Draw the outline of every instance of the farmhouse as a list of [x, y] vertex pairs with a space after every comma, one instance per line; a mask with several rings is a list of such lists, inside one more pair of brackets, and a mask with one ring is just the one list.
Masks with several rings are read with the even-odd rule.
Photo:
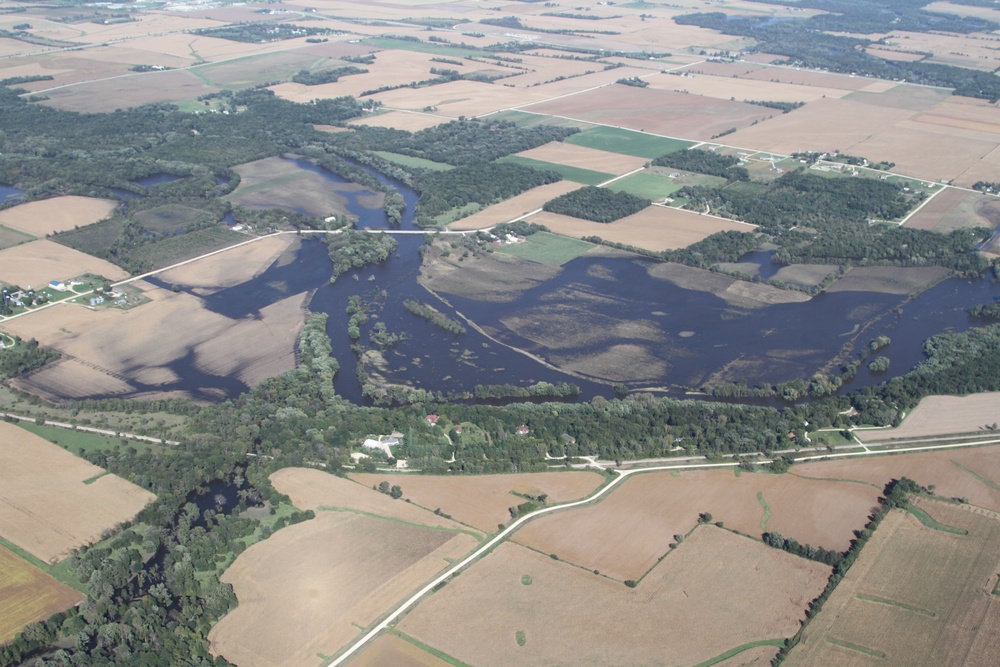
[[517, 435], [526, 435], [530, 433], [530, 429], [527, 425], [523, 424], [518, 427], [516, 431]]

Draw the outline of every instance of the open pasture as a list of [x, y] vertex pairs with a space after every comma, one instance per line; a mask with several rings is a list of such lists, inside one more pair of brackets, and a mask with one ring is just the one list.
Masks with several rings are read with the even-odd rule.
[[[409, 485], [410, 477], [403, 478], [386, 474], [375, 474], [363, 481], [341, 478], [319, 470], [304, 468], [284, 468], [272, 474], [269, 478], [276, 489], [289, 496], [296, 508], [317, 510], [332, 509], [377, 515], [413, 524], [435, 528], [454, 529], [465, 528], [462, 524], [434, 514], [432, 509], [422, 509], [418, 489], [424, 488], [417, 475], [413, 486]], [[413, 499], [416, 505], [394, 499], [373, 489], [382, 481], [388, 481], [392, 484], [399, 484], [403, 490], [404, 497]], [[429, 502], [428, 507], [436, 508], [440, 505]], [[495, 527], [496, 521], [486, 527], [490, 529]], [[429, 477], [424, 479], [443, 480]], [[479, 478], [469, 478], [470, 482]]]
[[[774, 110], [725, 99], [711, 98], [669, 91], [616, 85], [613, 92], [605, 89], [593, 90], [569, 97], [531, 105], [530, 110], [645, 132], [696, 139], [705, 141], [732, 128], [742, 128], [767, 118]], [[657, 157], [647, 153], [642, 157]]]
[[982, 194], [974, 193], [954, 188], [943, 188], [930, 201], [905, 222], [905, 226], [920, 229], [927, 229], [941, 233], [947, 233], [957, 229], [980, 226], [985, 227], [996, 227], [1000, 222], [1000, 199]]
[[212, 651], [243, 667], [299, 665], [317, 665], [317, 654], [332, 655], [378, 617], [475, 545], [476, 541], [468, 535], [345, 512], [321, 512], [313, 519], [284, 529], [244, 551], [220, 579], [232, 585], [239, 604], [209, 632]]
[[830, 569], [711, 526], [701, 527], [634, 589], [507, 542], [410, 612], [398, 626], [400, 630], [469, 665], [630, 664], [695, 664], [747, 643], [793, 635], [809, 601], [822, 590]]
[[959, 396], [929, 396], [922, 399], [918, 405], [903, 421], [899, 428], [863, 430], [857, 433], [865, 442], [949, 435], [963, 433], [981, 433], [985, 435], [991, 435], [988, 427], [1000, 421], [1000, 392], [990, 392]]
[[640, 579], [669, 551], [675, 535], [688, 533], [697, 524], [699, 513], [710, 512], [714, 521], [723, 521], [726, 527], [758, 538], [764, 531], [776, 531], [804, 543], [840, 551], [847, 549], [855, 529], [862, 527], [882, 488], [850, 482], [807, 480], [787, 475], [745, 473], [736, 478], [732, 470], [684, 471], [677, 478], [664, 471], [633, 476], [598, 504], [540, 518], [523, 527], [512, 539], [543, 553], [557, 555], [561, 559], [619, 580]]
[[917, 293], [926, 289], [947, 277], [949, 273], [945, 268], [933, 267], [852, 267], [840, 278], [827, 287], [826, 291], [830, 293], [849, 291], [867, 291], [901, 295]]
[[[975, 448], [919, 452], [850, 460], [807, 463], [796, 465], [793, 471], [795, 475], [812, 478], [832, 478], [858, 481], [882, 487], [892, 479], [906, 476], [924, 486], [934, 485], [936, 495], [947, 498], [966, 498], [970, 504], [1000, 512], [1000, 458], [995, 447]], [[864, 432], [859, 432], [859, 436], [866, 442]]]
[[587, 147], [608, 152], [617, 153], [650, 159], [690, 147], [693, 142], [662, 136], [652, 136], [645, 133], [627, 129], [604, 126], [597, 126], [585, 130], [566, 139], [566, 143]]
[[0, 251], [0, 282], [39, 289], [53, 280], [65, 281], [86, 273], [101, 275], [112, 280], [119, 280], [129, 276], [125, 271], [109, 262], [91, 256], [48, 240], [37, 240], [26, 244]]
[[[804, 633], [801, 643], [791, 651], [787, 664], [832, 666], [882, 663], [921, 666], [995, 664], [1000, 655], [996, 645], [998, 597], [991, 592], [1000, 572], [1000, 521], [953, 505], [920, 499], [914, 504], [944, 525], [969, 532], [963, 536], [923, 526], [912, 514], [893, 509], [880, 525], [854, 565]], [[981, 661], [968, 661], [971, 649], [978, 645]]]
[[44, 620], [53, 614], [65, 610], [81, 601], [84, 596], [77, 591], [59, 582], [41, 570], [4, 547], [0, 544], [0, 645], [9, 641], [25, 626], [31, 623]]
[[517, 155], [502, 157], [499, 162], [509, 162], [526, 166], [543, 171], [552, 171], [557, 173], [565, 180], [584, 185], [598, 185], [615, 177], [610, 173], [595, 171], [573, 166], [542, 161]]
[[45, 562], [54, 563], [68, 556], [73, 549], [96, 541], [104, 531], [132, 518], [156, 496], [77, 457], [54, 444], [9, 423], [0, 423], [0, 535]]
[[524, 243], [504, 245], [498, 251], [545, 264], [560, 266], [578, 257], [594, 248], [594, 244], [587, 242], [545, 232], [539, 232], [528, 237]]
[[609, 173], [613, 175], [623, 174], [643, 167], [647, 160], [641, 157], [590, 148], [585, 145], [567, 142], [551, 142], [540, 147], [521, 152], [518, 156], [545, 162], [560, 164], [598, 172]]
[[389, 476], [383, 474], [354, 473], [349, 478], [369, 487], [385, 480], [401, 486], [405, 498], [420, 506], [431, 510], [438, 509], [461, 522], [489, 532], [494, 531], [498, 523], [505, 523], [510, 519], [509, 508], [525, 502], [524, 498], [514, 494], [535, 495], [547, 494], [550, 505], [582, 498], [598, 488], [604, 480], [597, 473], [586, 471], [567, 471], [500, 475], [450, 476], [421, 475]]
[[490, 206], [471, 215], [449, 224], [447, 227], [452, 230], [460, 230], [483, 229], [497, 224], [514, 220], [541, 208], [543, 204], [552, 199], [577, 189], [580, 185], [574, 181], [563, 180], [553, 183], [539, 186], [502, 202]]
[[12, 247], [24, 243], [35, 240], [35, 237], [16, 230], [0, 226], [0, 250]]
[[[347, 214], [345, 192], [366, 192], [365, 187], [351, 183], [337, 183], [299, 165], [294, 160], [277, 157], [272, 157], [237, 166], [233, 169], [242, 176], [239, 187], [226, 197], [235, 204], [252, 208], [288, 208], [319, 217]], [[381, 206], [384, 195], [380, 193], [366, 197], [365, 205], [373, 207]]]
[[656, 252], [686, 247], [720, 231], [752, 232], [754, 226], [701, 215], [690, 211], [658, 206], [651, 206], [638, 213], [607, 224], [588, 221], [553, 213], [543, 212], [531, 217], [530, 221], [547, 226], [553, 232], [577, 238], [596, 236], [607, 241], [621, 243]]
[[71, 229], [77, 226], [85, 226], [108, 217], [119, 203], [112, 200], [74, 196], [64, 196], [30, 202], [0, 211], [0, 225], [38, 237]]
[[673, 168], [653, 166], [639, 172], [627, 176], [606, 186], [611, 190], [627, 192], [654, 201], [668, 197], [685, 186], [699, 186], [716, 187], [726, 185], [726, 180], [722, 178], [690, 172], [681, 171]]

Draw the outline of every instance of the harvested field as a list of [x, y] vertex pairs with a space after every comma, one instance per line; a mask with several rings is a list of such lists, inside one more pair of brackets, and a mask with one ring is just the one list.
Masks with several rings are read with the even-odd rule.
[[848, 548], [854, 530], [862, 527], [882, 488], [859, 483], [818, 480], [762, 473], [745, 473], [736, 478], [732, 470], [686, 471], [675, 477], [665, 472], [635, 475], [596, 505], [538, 518], [516, 533], [513, 540], [546, 554], [556, 553], [560, 559], [622, 581], [642, 578], [667, 552], [675, 534], [685, 534], [695, 527], [700, 513], [707, 511], [729, 528], [758, 538], [767, 529], [795, 538], [801, 543], [842, 551]]
[[569, 471], [499, 475], [453, 476], [413, 475], [387, 477], [383, 474], [351, 474], [350, 478], [368, 487], [387, 479], [401, 486], [405, 498], [422, 507], [430, 509], [440, 509], [460, 522], [474, 526], [488, 532], [494, 531], [498, 523], [505, 523], [511, 518], [507, 508], [523, 503], [524, 499], [514, 494], [534, 495], [547, 494], [549, 504], [556, 504], [582, 498], [598, 488], [604, 480], [599, 474], [587, 471]]
[[[934, 666], [972, 664], [995, 664], [1000, 656], [995, 640], [1000, 628], [995, 607], [1000, 606], [1000, 599], [991, 593], [1000, 565], [1000, 521], [958, 506], [920, 499], [915, 504], [942, 524], [967, 531], [969, 535], [957, 535], [923, 526], [915, 517], [902, 510], [892, 510], [880, 525], [854, 565], [803, 634], [802, 640], [787, 659], [789, 665], [847, 665], [872, 664], [872, 657], [897, 665]], [[967, 662], [970, 650], [978, 644], [984, 662]]]
[[972, 193], [954, 188], [943, 188], [938, 191], [928, 203], [906, 221], [905, 226], [920, 229], [927, 229], [941, 233], [947, 233], [957, 229], [980, 226], [995, 227], [1000, 223], [1000, 199], [982, 194]]
[[[695, 76], [679, 76], [668, 74], [658, 74], [645, 78], [651, 88], [706, 96], [728, 100], [734, 97], [738, 100], [763, 100], [783, 102], [810, 102], [826, 97], [831, 98], [842, 97], [849, 92], [842, 89], [765, 81], [746, 80], [727, 76], [714, 76], [706, 74]], [[694, 67], [683, 71], [692, 71]], [[781, 113], [775, 109], [775, 114]]]
[[60, 447], [9, 423], [0, 423], [0, 535], [45, 562], [54, 563], [68, 556], [73, 549], [96, 541], [104, 531], [132, 518], [156, 496], [73, 455]]
[[94, 223], [109, 216], [119, 203], [112, 200], [73, 196], [65, 196], [44, 200], [30, 202], [0, 211], [0, 225], [21, 231], [39, 237]]
[[921, 87], [901, 84], [882, 92], [854, 91], [845, 98], [853, 102], [859, 102], [888, 107], [917, 111], [923, 111], [948, 100], [952, 97], [948, 89], [927, 87]]
[[[296, 243], [271, 262], [285, 241], [268, 239], [233, 251], [218, 254], [170, 272], [171, 282], [158, 287], [144, 281], [131, 284], [153, 302], [127, 310], [103, 308], [94, 311], [75, 305], [59, 305], [7, 323], [4, 329], [25, 339], [33, 337], [63, 353], [63, 360], [16, 382], [18, 388], [47, 397], [80, 398], [97, 395], [136, 396], [185, 396], [199, 400], [215, 400], [255, 385], [294, 366], [295, 343], [304, 321], [303, 309], [308, 294], [282, 280], [269, 285], [268, 291], [259, 293], [249, 312], [230, 313], [225, 307], [231, 289], [241, 290], [242, 279], [267, 269], [278, 272], [295, 257]], [[197, 386], [184, 379], [198, 375]], [[171, 283], [186, 288], [173, 293]], [[165, 337], [162, 331], [184, 332]]]
[[860, 459], [810, 463], [795, 466], [794, 474], [812, 478], [831, 478], [860, 481], [882, 487], [892, 479], [906, 476], [924, 486], [935, 485], [937, 495], [947, 498], [966, 498], [970, 504], [1000, 512], [1000, 459], [996, 447], [980, 447], [899, 454]]
[[537, 187], [528, 191], [447, 225], [447, 229], [458, 230], [483, 229], [501, 223], [511, 221], [533, 211], [540, 209], [543, 204], [550, 200], [579, 188], [581, 184], [570, 181], [563, 180]]
[[[371, 488], [384, 480], [399, 478], [388, 475], [373, 475], [377, 480], [364, 484], [335, 476], [318, 470], [305, 468], [284, 468], [272, 474], [269, 478], [276, 489], [289, 496], [296, 508], [313, 510], [332, 509], [373, 514], [423, 526], [456, 530], [466, 528], [459, 523], [436, 515], [430, 510], [395, 500]], [[401, 486], [408, 485], [410, 477], [400, 481]], [[411, 497], [408, 487], [403, 489], [405, 497]], [[495, 528], [495, 522], [487, 528]], [[412, 486], [420, 487], [419, 483]]]
[[284, 529], [244, 551], [220, 579], [232, 585], [240, 604], [213, 628], [208, 636], [213, 652], [242, 667], [300, 665], [316, 665], [317, 654], [330, 655], [359, 634], [359, 628], [373, 623], [381, 614], [477, 544], [470, 536], [345, 512], [321, 512], [313, 519]]
[[120, 280], [129, 276], [124, 270], [110, 263], [48, 240], [38, 240], [0, 252], [0, 281], [25, 287], [32, 286], [38, 288], [46, 285], [53, 280], [66, 280], [88, 273], [100, 275], [111, 280]]
[[[695, 664], [745, 643], [788, 636], [794, 633], [808, 603], [823, 587], [830, 569], [711, 526], [700, 528], [634, 589], [507, 542], [410, 612], [399, 625], [399, 629], [470, 665], [630, 664]], [[523, 647], [516, 640], [516, 632], [523, 632]], [[531, 585], [520, 583], [524, 575], [530, 576]]]
[[493, 112], [547, 97], [548, 93], [542, 91], [543, 87], [524, 89], [507, 88], [502, 86], [467, 80], [460, 80], [416, 89], [403, 88], [372, 95], [369, 99], [376, 99], [392, 109], [418, 111], [428, 106], [437, 107], [437, 114], [455, 119], [462, 115], [469, 117]]
[[452, 118], [426, 113], [399, 110], [383, 113], [367, 115], [359, 119], [350, 121], [350, 125], [364, 125], [382, 127], [389, 127], [400, 130], [415, 132], [442, 124], [453, 120]]
[[893, 87], [897, 83], [870, 79], [863, 77], [856, 77], [844, 74], [793, 69], [784, 67], [760, 67], [740, 76], [744, 79], [800, 85], [811, 87], [820, 87], [840, 89], [849, 91], [866, 90], [877, 92]]
[[642, 131], [701, 140], [706, 140], [733, 127], [742, 128], [767, 118], [773, 110], [742, 103], [649, 88], [619, 86], [614, 89], [614, 95], [603, 89], [585, 92], [571, 97], [531, 105], [529, 110]]
[[[324, 217], [334, 214], [342, 215], [347, 213], [345, 193], [368, 193], [365, 187], [352, 183], [336, 183], [308, 169], [293, 158], [272, 157], [233, 167], [241, 177], [240, 186], [227, 198], [234, 203], [252, 208], [289, 208], [303, 211], [315, 216]], [[380, 193], [362, 197], [364, 205], [374, 208], [381, 207], [384, 195]]]
[[859, 431], [859, 435], [866, 441], [879, 441], [967, 433], [982, 433], [986, 435], [993, 435], [988, 427], [1000, 421], [1000, 391], [962, 396], [929, 396], [922, 399], [918, 405], [904, 420], [901, 426], [896, 428]]
[[59, 582], [35, 566], [0, 545], [0, 646], [9, 641], [25, 626], [31, 623], [44, 620], [53, 614], [67, 609], [83, 600], [84, 596], [77, 591]]
[[133, 76], [122, 76], [87, 82], [46, 92], [46, 105], [65, 110], [84, 112], [111, 112], [119, 108], [129, 108], [146, 104], [193, 99], [205, 94], [217, 92], [218, 88], [210, 85], [189, 70], [166, 70], [146, 73], [141, 76], [155, 75], [155, 81], [145, 81], [146, 85], [136, 85]]
[[564, 142], [551, 142], [540, 147], [519, 153], [516, 155], [545, 162], [560, 164], [617, 175], [626, 173], [643, 167], [647, 161], [645, 158], [604, 151]]
[[395, 634], [383, 634], [360, 652], [348, 663], [353, 667], [381, 667], [389, 664], [395, 667], [447, 667], [449, 663], [425, 651]]
[[720, 231], [731, 231], [750, 232], [755, 228], [751, 225], [705, 216], [689, 211], [666, 207], [654, 206], [612, 223], [596, 223], [554, 213], [543, 212], [531, 217], [530, 221], [547, 226], [553, 232], [577, 238], [597, 236], [607, 241], [621, 243], [656, 252], [686, 247]]
[[[898, 122], [908, 118], [914, 113], [908, 110], [876, 106], [844, 99], [827, 98], [814, 101], [791, 113], [777, 115], [767, 122], [743, 129], [723, 138], [727, 144], [737, 146], [751, 146], [758, 149], [785, 155], [800, 151], [832, 151], [838, 149], [857, 154], [854, 146]], [[862, 154], [872, 160], [893, 159], [878, 152], [870, 151]]]
[[949, 270], [939, 267], [852, 267], [842, 276], [825, 289], [830, 293], [849, 291], [868, 291], [889, 294], [903, 295], [916, 293], [924, 290], [948, 276]]
[[954, 180], [954, 184], [964, 187], [970, 187], [978, 181], [982, 180], [991, 181], [1000, 169], [1000, 146], [988, 152], [978, 161]]

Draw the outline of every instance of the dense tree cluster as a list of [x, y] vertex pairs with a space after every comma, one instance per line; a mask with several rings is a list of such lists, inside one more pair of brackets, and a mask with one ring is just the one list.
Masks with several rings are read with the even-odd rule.
[[312, 26], [300, 26], [286, 23], [272, 22], [250, 22], [248, 23], [237, 23], [216, 28], [208, 28], [190, 31], [194, 34], [241, 42], [256, 43], [264, 43], [318, 35], [329, 36], [343, 33], [331, 29]]
[[415, 186], [421, 193], [416, 209], [415, 223], [422, 226], [434, 226], [434, 217], [473, 203], [484, 206], [499, 202], [536, 187], [561, 180], [561, 176], [555, 172], [538, 170], [515, 163], [485, 163], [467, 165], [444, 171], [423, 171], [415, 177]]
[[326, 240], [333, 265], [333, 273], [331, 281], [351, 269], [385, 261], [395, 249], [397, 245], [396, 239], [389, 235], [381, 233], [373, 233], [357, 230], [346, 230], [338, 234], [333, 234], [326, 236]]
[[579, 218], [601, 223], [608, 223], [639, 212], [651, 205], [650, 200], [625, 192], [618, 192], [604, 188], [588, 186], [560, 196], [544, 204], [544, 210], [550, 212]]
[[698, 149], [690, 149], [672, 152], [657, 158], [651, 163], [655, 166], [663, 166], [721, 177], [731, 181], [750, 181], [749, 171], [744, 167], [740, 166], [740, 160], [737, 156], [722, 155], [710, 150]]
[[428, 304], [420, 303], [412, 299], [408, 299], [403, 302], [404, 308], [411, 313], [429, 321], [435, 326], [441, 329], [457, 335], [466, 334], [466, 329], [464, 325], [442, 313]]
[[[24, 341], [15, 337], [13, 346], [0, 349], [0, 379], [6, 379], [25, 374], [50, 362], [60, 357], [59, 353], [52, 349], [41, 347], [34, 338]], [[8, 339], [5, 335], [2, 339]]]
[[344, 66], [330, 69], [310, 71], [311, 70], [301, 70], [292, 77], [292, 82], [310, 86], [319, 85], [336, 82], [342, 77], [350, 75], [367, 73], [370, 70], [353, 66]]
[[[928, 31], [946, 30], [964, 33], [995, 30], [996, 24], [983, 19], [931, 13], [918, 10], [926, 2], [905, 0], [842, 0], [836, 3], [815, 0], [808, 5], [796, 3], [796, 7], [811, 6], [822, 7], [823, 12], [810, 18], [775, 21], [757, 16], [736, 16], [718, 12], [688, 14], [676, 17], [674, 22], [718, 30], [724, 34], [752, 37], [756, 43], [754, 50], [786, 56], [785, 64], [929, 85], [953, 88], [956, 94], [995, 101], [1000, 98], [1000, 79], [991, 72], [927, 62], [883, 59], [866, 53], [865, 47], [880, 44], [869, 39], [828, 32], [859, 34], [888, 33], [895, 30]], [[844, 13], [839, 13], [830, 5], [837, 5]]]

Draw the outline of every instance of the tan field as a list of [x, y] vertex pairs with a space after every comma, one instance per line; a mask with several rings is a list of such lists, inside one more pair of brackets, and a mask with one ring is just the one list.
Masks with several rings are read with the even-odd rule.
[[456, 118], [462, 115], [469, 117], [493, 112], [547, 97], [548, 92], [540, 92], [542, 87], [527, 89], [515, 89], [475, 81], [460, 80], [418, 89], [403, 88], [376, 94], [370, 98], [378, 100], [391, 109], [418, 111], [428, 106], [436, 107], [438, 115]]
[[556, 504], [582, 498], [598, 488], [604, 480], [597, 472], [569, 471], [499, 475], [457, 476], [406, 475], [388, 477], [383, 474], [351, 474], [350, 478], [368, 487], [387, 479], [393, 484], [399, 484], [405, 498], [420, 506], [431, 510], [440, 509], [457, 520], [488, 532], [494, 531], [498, 524], [511, 520], [508, 508], [524, 503], [525, 499], [514, 494], [548, 495], [548, 504]]
[[[484, 666], [499, 665], [695, 664], [749, 642], [788, 636], [795, 632], [808, 602], [822, 590], [830, 570], [825, 566], [798, 558], [712, 526], [700, 528], [634, 589], [507, 542], [410, 612], [398, 626], [400, 630], [465, 663]], [[524, 646], [517, 641], [517, 632], [523, 632]]]
[[920, 229], [928, 229], [942, 233], [947, 233], [957, 229], [976, 226], [994, 227], [1000, 219], [1000, 199], [986, 195], [950, 188], [939, 189], [939, 191], [919, 211], [906, 221], [905, 226]]
[[[834, 666], [883, 663], [888, 664], [922, 666], [981, 665], [996, 664], [1000, 655], [995, 639], [1000, 628], [996, 609], [1000, 603], [991, 591], [1000, 571], [1000, 523], [996, 518], [984, 516], [956, 506], [920, 499], [914, 503], [944, 525], [968, 531], [968, 535], [956, 535], [922, 526], [915, 517], [901, 510], [894, 510], [886, 517], [836, 590], [803, 634], [802, 641], [790, 654], [786, 664]], [[977, 661], [970, 660], [970, 650], [977, 649]]]
[[296, 508], [313, 510], [334, 509], [375, 514], [417, 525], [456, 530], [468, 528], [459, 523], [436, 515], [430, 510], [392, 498], [371, 488], [384, 480], [401, 486], [406, 497], [408, 479], [390, 475], [373, 475], [378, 480], [365, 485], [318, 470], [306, 468], [285, 468], [272, 474], [269, 479], [277, 490], [289, 496]]
[[383, 634], [350, 660], [349, 664], [353, 667], [381, 667], [387, 665], [395, 667], [445, 667], [449, 664], [394, 634]]
[[[19, 388], [47, 398], [77, 398], [108, 394], [137, 397], [185, 396], [197, 400], [217, 400], [225, 395], [223, 388], [238, 383], [247, 388], [294, 367], [296, 339], [303, 326], [306, 293], [289, 294], [261, 307], [253, 316], [234, 319], [211, 310], [201, 297], [245, 281], [271, 264], [291, 261], [295, 247], [281, 237], [262, 241], [213, 256], [171, 271], [168, 277], [179, 286], [192, 288], [193, 293], [175, 292], [140, 281], [132, 284], [152, 301], [128, 310], [109, 308], [90, 309], [74, 304], [57, 305], [5, 323], [4, 330], [27, 339], [33, 337], [63, 353], [63, 360], [16, 381]], [[182, 378], [177, 374], [190, 367], [207, 374], [198, 393], [181, 388]], [[186, 335], [163, 336], [164, 331], [182, 332]], [[279, 257], [283, 245], [288, 247]]]
[[641, 168], [649, 161], [645, 158], [636, 157], [600, 150], [563, 142], [551, 142], [537, 148], [516, 154], [522, 157], [548, 162], [619, 175]]
[[882, 48], [869, 48], [864, 49], [865, 53], [874, 56], [889, 60], [897, 61], [910, 62], [918, 61], [926, 58], [926, 54], [917, 53], [906, 51]]
[[742, 78], [764, 81], [770, 81], [808, 86], [827, 87], [851, 91], [864, 90], [872, 92], [881, 92], [898, 84], [893, 82], [874, 80], [862, 77], [856, 77], [844, 74], [821, 72], [810, 70], [800, 70], [783, 67], [758, 67], [742, 75]]
[[447, 225], [448, 229], [455, 230], [464, 230], [483, 229], [500, 223], [512, 221], [540, 208], [544, 204], [552, 199], [582, 187], [582, 185], [571, 181], [563, 180], [537, 187], [528, 191]]
[[826, 288], [826, 292], [833, 293], [848, 291], [872, 291], [881, 293], [902, 295], [920, 292], [947, 277], [949, 273], [947, 269], [933, 267], [852, 267], [840, 278]]
[[857, 433], [865, 442], [924, 437], [965, 433], [981, 433], [985, 436], [993, 435], [990, 427], [1000, 421], [1000, 391], [962, 396], [929, 396], [922, 399], [918, 405], [904, 420], [901, 426], [892, 429], [862, 430]]
[[715, 135], [734, 127], [746, 127], [771, 115], [774, 110], [724, 99], [688, 95], [671, 91], [632, 87], [616, 84], [612, 91], [601, 89], [582, 93], [569, 97], [531, 105], [530, 110], [637, 130], [690, 139], [709, 140]]
[[994, 36], [981, 33], [962, 34], [939, 32], [924, 33], [900, 31], [894, 31], [885, 37], [893, 44], [903, 46], [908, 50], [926, 51], [935, 54], [927, 61], [974, 69], [992, 71], [1000, 64], [1000, 59], [992, 42]]
[[[645, 78], [652, 88], [662, 90], [684, 92], [694, 95], [702, 95], [729, 100], [734, 97], [738, 100], [763, 100], [789, 102], [811, 102], [824, 97], [833, 98], [843, 97], [848, 91], [841, 89], [734, 78], [730, 76], [714, 76], [706, 74], [699, 74], [695, 76], [680, 76], [668, 74], [658, 74]], [[775, 115], [781, 113], [775, 109]]]
[[227, 251], [218, 256], [218, 262], [213, 258], [191, 263], [162, 273], [157, 276], [165, 282], [189, 287], [206, 289], [212, 292], [245, 282], [255, 277], [284, 255], [280, 263], [287, 263], [293, 260], [288, 252], [293, 243], [297, 244], [291, 250], [299, 247], [295, 235], [283, 234], [265, 238]]
[[106, 79], [45, 92], [47, 105], [66, 110], [85, 112], [112, 112], [117, 109], [153, 103], [192, 99], [218, 90], [188, 70], [171, 70], [147, 73], [155, 76], [155, 81], [145, 80], [146, 85], [136, 85], [132, 75]]
[[26, 203], [0, 211], [0, 225], [19, 230], [38, 237], [87, 225], [108, 218], [119, 203], [112, 200], [73, 196], [66, 196]]
[[[638, 579], [667, 554], [676, 534], [685, 534], [696, 525], [700, 513], [707, 512], [729, 528], [757, 538], [765, 531], [776, 531], [803, 543], [839, 551], [847, 550], [854, 531], [863, 525], [882, 488], [860, 483], [808, 480], [788, 475], [745, 473], [737, 478], [731, 470], [714, 471], [686, 471], [675, 477], [666, 472], [637, 475], [628, 480], [598, 504], [551, 515], [531, 522], [515, 534], [514, 541], [547, 554], [556, 554], [561, 559], [619, 580]], [[765, 510], [758, 493], [770, 509], [768, 521], [764, 524]]]
[[[723, 139], [728, 145], [751, 147], [784, 155], [799, 151], [832, 151], [838, 149], [854, 154], [853, 146], [913, 114], [910, 110], [880, 107], [844, 99], [827, 98], [814, 101], [788, 114], [779, 114], [767, 122], [743, 129]], [[893, 159], [870, 151], [864, 156], [872, 160]]]
[[15, 247], [0, 252], [0, 281], [26, 288], [30, 286], [38, 289], [47, 285], [52, 280], [64, 281], [88, 273], [97, 274], [114, 281], [126, 278], [128, 274], [118, 266], [48, 240], [38, 240]]
[[720, 231], [752, 232], [756, 226], [721, 219], [675, 208], [652, 206], [640, 212], [611, 223], [597, 223], [559, 214], [543, 212], [531, 217], [530, 221], [547, 226], [553, 232], [576, 238], [595, 236], [607, 241], [624, 244], [656, 252], [686, 247]]
[[351, 121], [350, 125], [366, 125], [380, 127], [387, 127], [414, 132], [439, 125], [454, 119], [429, 113], [409, 111], [389, 111], [391, 112], [367, 115], [357, 120]]
[[44, 561], [54, 563], [66, 557], [74, 549], [98, 540], [103, 532], [133, 518], [135, 514], [156, 497], [152, 494], [75, 456], [62, 448], [9, 423], [0, 423], [0, 535]]
[[924, 486], [936, 485], [935, 494], [945, 498], [965, 498], [972, 505], [1000, 512], [1000, 459], [996, 447], [981, 447], [911, 453], [851, 460], [806, 463], [795, 467], [794, 474], [812, 478], [831, 478], [860, 481], [882, 487], [892, 479], [906, 476]]
[[423, 528], [378, 518], [343, 512], [321, 512], [315, 519], [288, 527], [243, 552], [220, 579], [232, 585], [240, 604], [213, 628], [209, 635], [212, 651], [243, 667], [316, 666], [318, 654], [331, 655], [382, 614], [474, 546], [477, 540], [465, 534]]
[[41, 570], [0, 545], [0, 646], [9, 641], [25, 626], [31, 623], [44, 620], [53, 614], [67, 609], [83, 600], [84, 596], [77, 591], [59, 582]]
[[954, 184], [964, 187], [970, 187], [978, 181], [982, 180], [991, 181], [1000, 169], [1000, 146], [988, 152], [970, 168], [955, 178]]

